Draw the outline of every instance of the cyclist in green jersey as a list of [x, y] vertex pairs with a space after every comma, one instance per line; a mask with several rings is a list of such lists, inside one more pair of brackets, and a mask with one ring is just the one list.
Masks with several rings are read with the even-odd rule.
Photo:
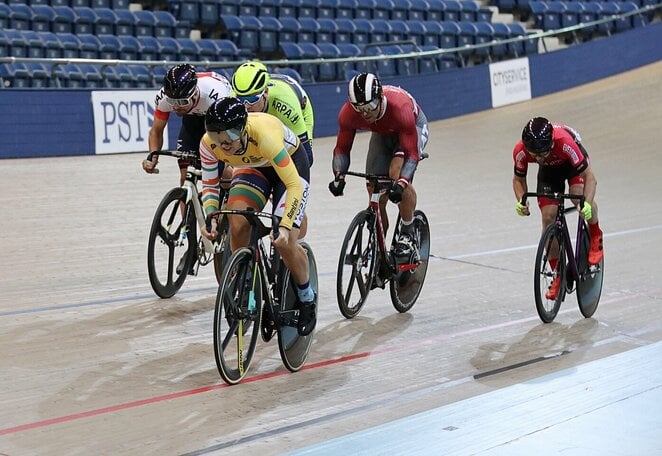
[[312, 167], [313, 161], [312, 145], [314, 121], [313, 107], [308, 96], [299, 83], [289, 76], [280, 74], [269, 74], [265, 65], [256, 61], [241, 64], [234, 73], [232, 80], [232, 88], [239, 100], [243, 102], [249, 112], [265, 112], [278, 118], [299, 137], [308, 157], [309, 163]]

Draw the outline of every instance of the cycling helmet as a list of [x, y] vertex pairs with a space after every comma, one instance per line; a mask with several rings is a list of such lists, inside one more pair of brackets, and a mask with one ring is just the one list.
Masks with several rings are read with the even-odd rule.
[[238, 67], [234, 73], [232, 79], [232, 88], [237, 96], [247, 96], [257, 94], [261, 94], [265, 89], [270, 80], [270, 76], [265, 65], [256, 61], [245, 63]]
[[164, 92], [166, 96], [172, 99], [185, 99], [189, 98], [194, 94], [197, 84], [197, 74], [195, 69], [196, 68], [189, 64], [178, 64], [169, 69], [164, 77], [163, 84]]
[[357, 105], [363, 105], [382, 98], [382, 85], [377, 76], [371, 73], [360, 73], [360, 74], [352, 78], [349, 83], [349, 99], [352, 104]]
[[247, 124], [248, 114], [244, 104], [235, 98], [229, 97], [215, 102], [209, 107], [205, 117], [205, 129], [209, 132], [232, 131], [231, 137], [234, 141], [234, 136], [239, 135], [243, 132]]
[[526, 149], [533, 154], [540, 154], [551, 150], [553, 142], [553, 126], [546, 118], [540, 117], [531, 118], [522, 131], [522, 141]]

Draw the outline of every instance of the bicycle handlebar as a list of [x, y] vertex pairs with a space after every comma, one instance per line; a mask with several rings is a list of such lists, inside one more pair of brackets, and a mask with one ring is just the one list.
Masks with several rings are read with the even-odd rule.
[[376, 180], [380, 183], [392, 183], [393, 179], [386, 175], [379, 175], [357, 172], [349, 171], [349, 170], [343, 174], [346, 176], [348, 175], [367, 179], [368, 180]]
[[[205, 221], [208, 232], [211, 227], [211, 220], [218, 217], [220, 215], [241, 215], [245, 217], [252, 226], [257, 228], [259, 233], [264, 233], [257, 237], [262, 237], [271, 231], [274, 239], [278, 238], [279, 232], [279, 217], [273, 214], [265, 212], [256, 212], [251, 207], [246, 210], [230, 209], [221, 209], [213, 212], [207, 215]], [[271, 229], [263, 224], [260, 218], [270, 218], [272, 223]]]
[[559, 202], [570, 199], [577, 199], [581, 202], [579, 205], [580, 209], [584, 207], [585, 197], [582, 195], [572, 194], [568, 194], [556, 192], [551, 193], [541, 192], [526, 192], [522, 197], [521, 204], [525, 205], [528, 197], [543, 197]]
[[197, 153], [188, 152], [176, 150], [162, 150], [160, 151], [152, 151], [148, 153], [147, 160], [150, 161], [152, 160], [153, 156], [163, 155], [167, 156], [171, 156], [180, 159], [189, 160], [193, 160], [198, 159]]

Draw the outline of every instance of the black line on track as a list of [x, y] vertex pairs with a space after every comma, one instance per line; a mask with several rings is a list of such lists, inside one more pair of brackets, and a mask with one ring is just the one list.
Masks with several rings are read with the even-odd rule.
[[529, 365], [548, 360], [557, 358], [572, 352], [564, 350], [562, 352], [551, 355], [544, 356], [517, 363], [507, 366], [477, 374], [472, 377], [476, 380], [490, 376], [495, 375]]
[[511, 269], [494, 266], [468, 261], [457, 259], [450, 258], [432, 254], [430, 254], [429, 257], [432, 258], [460, 263], [490, 269], [508, 272], [519, 273], [522, 271], [516, 271]]

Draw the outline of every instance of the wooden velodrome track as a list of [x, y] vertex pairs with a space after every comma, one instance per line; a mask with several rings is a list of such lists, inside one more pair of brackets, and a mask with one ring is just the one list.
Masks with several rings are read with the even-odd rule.
[[[176, 183], [176, 163], [163, 157], [159, 176], [142, 173], [139, 154], [1, 161], [0, 228], [0, 454], [12, 455], [279, 454], [580, 365], [662, 340], [660, 261], [662, 230], [660, 129], [662, 116], [662, 62], [534, 101], [430, 124], [429, 159], [423, 162], [416, 175], [419, 203], [431, 222], [431, 258], [424, 290], [410, 314], [395, 313], [387, 290], [374, 290], [361, 314], [351, 322], [340, 316], [335, 299], [335, 274], [339, 250], [348, 222], [368, 201], [361, 181], [349, 181], [344, 198], [333, 198], [327, 190], [333, 138], [316, 139], [316, 161], [312, 171], [313, 192], [308, 211], [311, 222], [308, 240], [315, 250], [320, 274], [320, 312], [316, 336], [305, 370], [292, 375], [281, 365], [276, 342], [260, 343], [250, 372], [242, 384], [227, 388], [216, 371], [212, 345], [212, 320], [215, 283], [211, 266], [189, 279], [175, 297], [165, 301], [153, 295], [146, 273], [146, 245], [152, 215], [162, 195]], [[532, 270], [540, 223], [535, 203], [532, 218], [517, 217], [512, 192], [512, 149], [527, 118], [540, 114], [576, 127], [582, 135], [598, 179], [598, 200], [606, 250], [604, 289], [600, 306], [593, 319], [583, 319], [573, 294], [568, 296], [555, 323], [544, 325], [537, 318], [533, 297]], [[368, 135], [357, 137], [352, 169], [362, 170]]]

